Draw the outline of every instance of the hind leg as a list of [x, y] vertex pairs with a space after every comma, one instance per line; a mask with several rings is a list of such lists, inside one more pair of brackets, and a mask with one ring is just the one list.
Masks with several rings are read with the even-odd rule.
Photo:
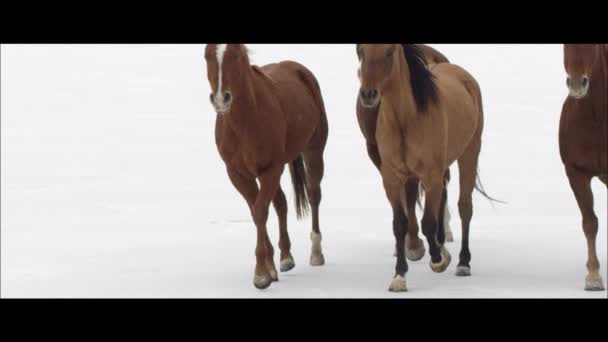
[[306, 185], [309, 202], [311, 208], [312, 220], [312, 226], [311, 239], [312, 245], [311, 249], [310, 264], [313, 266], [319, 266], [325, 263], [321, 245], [322, 236], [320, 231], [319, 218], [319, 208], [322, 196], [321, 191], [321, 182], [324, 174], [323, 149], [310, 149], [302, 154], [306, 171]]
[[422, 227], [423, 233], [427, 239], [429, 247], [429, 253], [431, 257], [430, 266], [433, 271], [439, 273], [444, 271], [450, 265], [451, 257], [444, 245], [445, 240], [445, 236], [442, 223], [443, 215], [440, 211], [442, 210], [445, 203], [445, 188], [443, 185], [443, 172], [433, 172], [422, 179], [426, 193], [424, 213], [422, 220]]
[[[448, 203], [447, 202], [447, 192], [446, 194], [446, 202], [445, 209], [443, 215], [444, 215], [444, 219], [445, 239], [446, 242], [453, 242], [454, 240], [453, 235], [450, 224], [451, 216]], [[449, 181], [450, 181], [450, 173], [449, 168], [446, 174], [445, 181], [445, 185], [446, 189], [447, 189]]]
[[412, 177], [407, 180], [405, 186], [405, 200], [407, 212], [408, 228], [408, 233], [405, 238], [406, 246], [406, 256], [409, 260], [414, 261], [420, 260], [426, 252], [423, 241], [419, 238], [419, 227], [418, 225], [415, 207], [419, 194], [419, 179]]
[[469, 236], [470, 224], [473, 212], [472, 197], [472, 193], [474, 189], [477, 176], [477, 172], [478, 158], [481, 146], [480, 139], [476, 139], [469, 146], [463, 155], [458, 159], [458, 163], [460, 179], [460, 194], [458, 203], [459, 213], [461, 219], [462, 229], [462, 233], [461, 250], [459, 256], [459, 261], [456, 273], [457, 276], [471, 276], [471, 269], [470, 265], [471, 255], [469, 248]]
[[585, 290], [592, 291], [601, 291], [605, 289], [599, 271], [599, 261], [596, 254], [596, 237], [598, 229], [598, 220], [594, 212], [593, 205], [593, 196], [590, 183], [591, 181], [591, 176], [583, 173], [571, 167], [566, 167], [566, 172], [580, 210], [582, 215], [582, 224], [587, 242], [588, 250], [587, 268], [588, 272], [585, 283]]
[[279, 225], [279, 229], [280, 267], [280, 271], [283, 272], [289, 271], [295, 267], [295, 263], [290, 251], [291, 244], [287, 228], [287, 203], [285, 195], [280, 185], [272, 202], [278, 217]]

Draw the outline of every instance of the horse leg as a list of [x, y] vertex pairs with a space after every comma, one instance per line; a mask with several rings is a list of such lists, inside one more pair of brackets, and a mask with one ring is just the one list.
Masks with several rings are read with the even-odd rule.
[[280, 235], [279, 237], [280, 259], [280, 271], [283, 272], [289, 271], [295, 267], [295, 263], [290, 251], [291, 244], [287, 228], [287, 203], [285, 195], [280, 185], [272, 202], [278, 217], [279, 225], [279, 231]]
[[267, 288], [273, 280], [279, 280], [273, 258], [274, 250], [267, 233], [267, 229], [266, 225], [270, 203], [275, 196], [280, 184], [280, 178], [284, 165], [271, 167], [259, 176], [260, 186], [259, 192], [253, 205], [252, 214], [257, 229], [256, 264], [254, 280], [254, 285], [259, 289]]
[[415, 206], [418, 199], [419, 191], [419, 181], [417, 178], [411, 177], [406, 180], [405, 189], [405, 201], [407, 212], [408, 226], [407, 224], [408, 232], [405, 239], [406, 243], [406, 256], [409, 260], [414, 261], [420, 260], [425, 255], [425, 249], [423, 241], [419, 237], [419, 228], [416, 213]]
[[392, 280], [389, 287], [389, 291], [398, 292], [407, 291], [407, 287], [405, 275], [408, 269], [407, 261], [405, 255], [405, 239], [408, 232], [408, 222], [401, 198], [401, 190], [404, 189], [404, 184], [390, 171], [383, 171], [383, 182], [386, 194], [393, 211], [393, 231], [396, 242], [395, 246], [397, 251], [395, 271], [395, 275]]
[[[446, 242], [453, 242], [454, 240], [453, 235], [450, 224], [451, 215], [450, 213], [449, 206], [447, 203], [447, 193], [446, 196], [446, 203], [444, 213], [444, 221], [443, 219], [445, 230], [445, 236]], [[450, 181], [450, 172], [448, 167], [445, 178], [445, 185], [446, 189], [447, 189], [449, 181]]]
[[[256, 221], [256, 226], [258, 233], [256, 249], [256, 264], [254, 280], [254, 284], [257, 288], [262, 289], [267, 288], [273, 278], [266, 266], [267, 260], [268, 249], [269, 244], [266, 240], [266, 234], [262, 234]], [[231, 181], [240, 194], [244, 197], [249, 207], [251, 214], [255, 222], [255, 205], [259, 196], [259, 190], [255, 179], [249, 179], [232, 170], [228, 169], [228, 174]]]
[[310, 260], [310, 265], [315, 266], [319, 266], [324, 265], [325, 261], [321, 245], [322, 236], [320, 231], [319, 222], [319, 208], [322, 195], [320, 186], [324, 171], [323, 148], [315, 148], [313, 149], [309, 149], [302, 154], [305, 166], [307, 183], [306, 185], [308, 198], [311, 209], [312, 217], [312, 223], [311, 240], [312, 244]]
[[429, 252], [431, 256], [430, 266], [433, 271], [439, 273], [444, 271], [449, 265], [451, 261], [451, 255], [444, 246], [445, 238], [445, 234], [443, 230], [443, 223], [439, 219], [443, 220], [443, 214], [439, 212], [442, 210], [445, 203], [445, 188], [443, 185], [443, 173], [434, 173], [423, 180], [426, 192], [424, 213], [422, 221], [422, 227], [423, 233], [427, 239], [429, 247]]
[[461, 248], [459, 256], [459, 261], [456, 273], [457, 276], [471, 276], [471, 269], [470, 265], [471, 255], [469, 247], [469, 238], [470, 224], [473, 212], [472, 196], [475, 186], [477, 175], [478, 158], [481, 146], [481, 142], [479, 138], [472, 142], [462, 156], [458, 159], [460, 190], [460, 194], [458, 204], [459, 214], [461, 219], [462, 235]]
[[600, 291], [604, 290], [603, 282], [599, 273], [599, 261], [596, 254], [596, 237], [598, 229], [598, 220], [594, 212], [593, 205], [594, 202], [591, 187], [591, 176], [583, 173], [571, 167], [566, 167], [566, 171], [569, 181], [582, 215], [582, 225], [587, 240], [588, 254], [587, 267], [588, 273], [585, 284], [585, 290], [592, 291]]

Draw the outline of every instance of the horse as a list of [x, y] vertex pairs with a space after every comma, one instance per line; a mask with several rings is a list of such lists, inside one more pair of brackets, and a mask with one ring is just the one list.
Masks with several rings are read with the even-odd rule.
[[587, 241], [588, 257], [586, 265], [588, 272], [585, 281], [585, 290], [592, 291], [601, 291], [605, 289], [599, 271], [600, 266], [596, 253], [596, 237], [598, 229], [598, 221], [593, 208], [593, 194], [591, 188], [591, 178], [598, 177], [603, 183], [608, 185], [608, 107], [608, 44], [565, 44], [564, 49], [564, 63], [567, 74], [567, 85], [569, 93], [563, 104], [559, 127], [559, 142], [560, 154], [568, 179], [581, 213], [583, 230]]
[[[414, 261], [420, 260], [425, 254], [425, 248], [423, 242], [418, 236], [419, 229], [416, 216], [415, 204], [419, 199], [419, 189], [420, 183], [418, 179], [413, 178], [405, 184], [405, 194], [409, 198], [407, 210], [408, 224], [409, 235], [406, 236], [406, 256], [409, 260]], [[378, 106], [370, 108], [362, 106], [360, 101], [356, 101], [356, 110], [358, 123], [365, 139], [367, 151], [369, 158], [379, 171], [381, 162], [375, 137], [376, 127], [376, 123], [378, 115]], [[442, 53], [431, 47], [423, 44], [417, 44], [417, 46], [422, 52], [429, 68], [431, 68], [436, 64], [450, 62]], [[444, 222], [447, 242], [453, 242], [453, 235], [449, 225], [450, 213], [447, 203], [444, 215]], [[395, 247], [394, 256], [397, 255]], [[449, 173], [446, 182], [449, 181]], [[360, 68], [358, 72], [360, 78]]]
[[404, 208], [408, 206], [408, 198], [404, 194], [405, 183], [412, 178], [419, 179], [425, 192], [424, 214], [421, 223], [423, 232], [429, 246], [430, 268], [435, 272], [445, 272], [451, 261], [451, 256], [445, 246], [444, 213], [447, 191], [444, 180], [450, 165], [457, 160], [459, 171], [460, 194], [458, 206], [462, 224], [462, 241], [459, 261], [456, 272], [456, 276], [470, 276], [469, 226], [472, 216], [472, 193], [475, 188], [489, 198], [481, 186], [477, 171], [483, 127], [483, 107], [480, 87], [475, 79], [465, 69], [450, 63], [437, 64], [430, 71], [426, 64], [424, 54], [418, 46], [407, 44], [358, 44], [357, 54], [361, 64], [361, 91], [358, 98], [362, 106], [368, 108], [379, 107], [375, 136], [381, 161], [380, 170], [386, 195], [393, 212], [393, 232], [396, 242], [397, 254], [395, 272], [388, 291], [407, 291], [406, 274], [408, 267], [404, 251], [405, 238], [408, 232], [408, 222]]
[[286, 272], [294, 268], [295, 262], [290, 250], [291, 245], [287, 229], [287, 202], [279, 181], [286, 165], [288, 163], [295, 195], [295, 206], [298, 220], [312, 210], [311, 252], [310, 265], [320, 266], [325, 263], [321, 245], [322, 237], [319, 226], [319, 209], [321, 198], [321, 183], [324, 171], [323, 155], [328, 135], [328, 123], [320, 87], [313, 73], [301, 64], [293, 61], [285, 61], [261, 66], [251, 65], [246, 46], [238, 44], [208, 44], [205, 49], [207, 75], [212, 91], [210, 101], [216, 113], [215, 137], [217, 149], [225, 165], [230, 181], [247, 203], [257, 231], [257, 241], [255, 250], [256, 262], [254, 276], [254, 286], [259, 289], [265, 289], [279, 279], [273, 259], [274, 250], [267, 233], [267, 223], [269, 207], [272, 202], [279, 221], [280, 271]]

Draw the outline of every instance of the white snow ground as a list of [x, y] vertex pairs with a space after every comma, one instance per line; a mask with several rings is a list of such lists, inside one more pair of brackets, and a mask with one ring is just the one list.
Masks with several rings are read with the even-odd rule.
[[[428, 297], [571, 297], [606, 298], [606, 293], [583, 292], [587, 251], [580, 215], [559, 158], [557, 136], [559, 115], [566, 92], [561, 45], [434, 45], [454, 62], [468, 69], [480, 82], [484, 97], [486, 123], [481, 158], [481, 176], [488, 193], [509, 203], [492, 205], [477, 193], [471, 234], [472, 278], [454, 277], [460, 241], [456, 180], [451, 183], [449, 196], [456, 242], [448, 246], [454, 258], [447, 272], [435, 275], [428, 266], [428, 254], [420, 262], [409, 262], [408, 293], [390, 294], [387, 290], [394, 271], [392, 219], [377, 171], [368, 160], [355, 116], [357, 56], [352, 45], [251, 45], [253, 63], [260, 64], [286, 59], [297, 60], [310, 68], [320, 81], [330, 123], [321, 211], [321, 225], [326, 266], [319, 268], [308, 266], [310, 218], [296, 222], [288, 173], [282, 179], [290, 204], [289, 225], [296, 267], [263, 292], [253, 288], [255, 233], [246, 205], [229, 182], [213, 141], [215, 116], [208, 101], [209, 90], [202, 45], [2, 45], [1, 54], [1, 297], [378, 297], [401, 298]], [[592, 181], [600, 227], [597, 242], [603, 281], [607, 281], [606, 238], [607, 211], [606, 188], [597, 180]], [[276, 249], [278, 237], [276, 215], [271, 211], [269, 230]], [[457, 180], [457, 167], [452, 167], [453, 179]]]

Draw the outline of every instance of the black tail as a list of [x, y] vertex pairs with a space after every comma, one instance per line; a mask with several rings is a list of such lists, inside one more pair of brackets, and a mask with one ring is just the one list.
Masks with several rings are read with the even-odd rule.
[[487, 194], [481, 182], [481, 180], [479, 174], [479, 166], [477, 169], [477, 176], [475, 185], [475, 189], [481, 194], [485, 197], [491, 202], [497, 202], [502, 204], [506, 204], [506, 202], [493, 198]]
[[297, 216], [298, 220], [309, 213], [309, 207], [306, 182], [306, 174], [303, 160], [300, 155], [299, 157], [290, 163], [289, 166], [295, 197], [295, 204]]

